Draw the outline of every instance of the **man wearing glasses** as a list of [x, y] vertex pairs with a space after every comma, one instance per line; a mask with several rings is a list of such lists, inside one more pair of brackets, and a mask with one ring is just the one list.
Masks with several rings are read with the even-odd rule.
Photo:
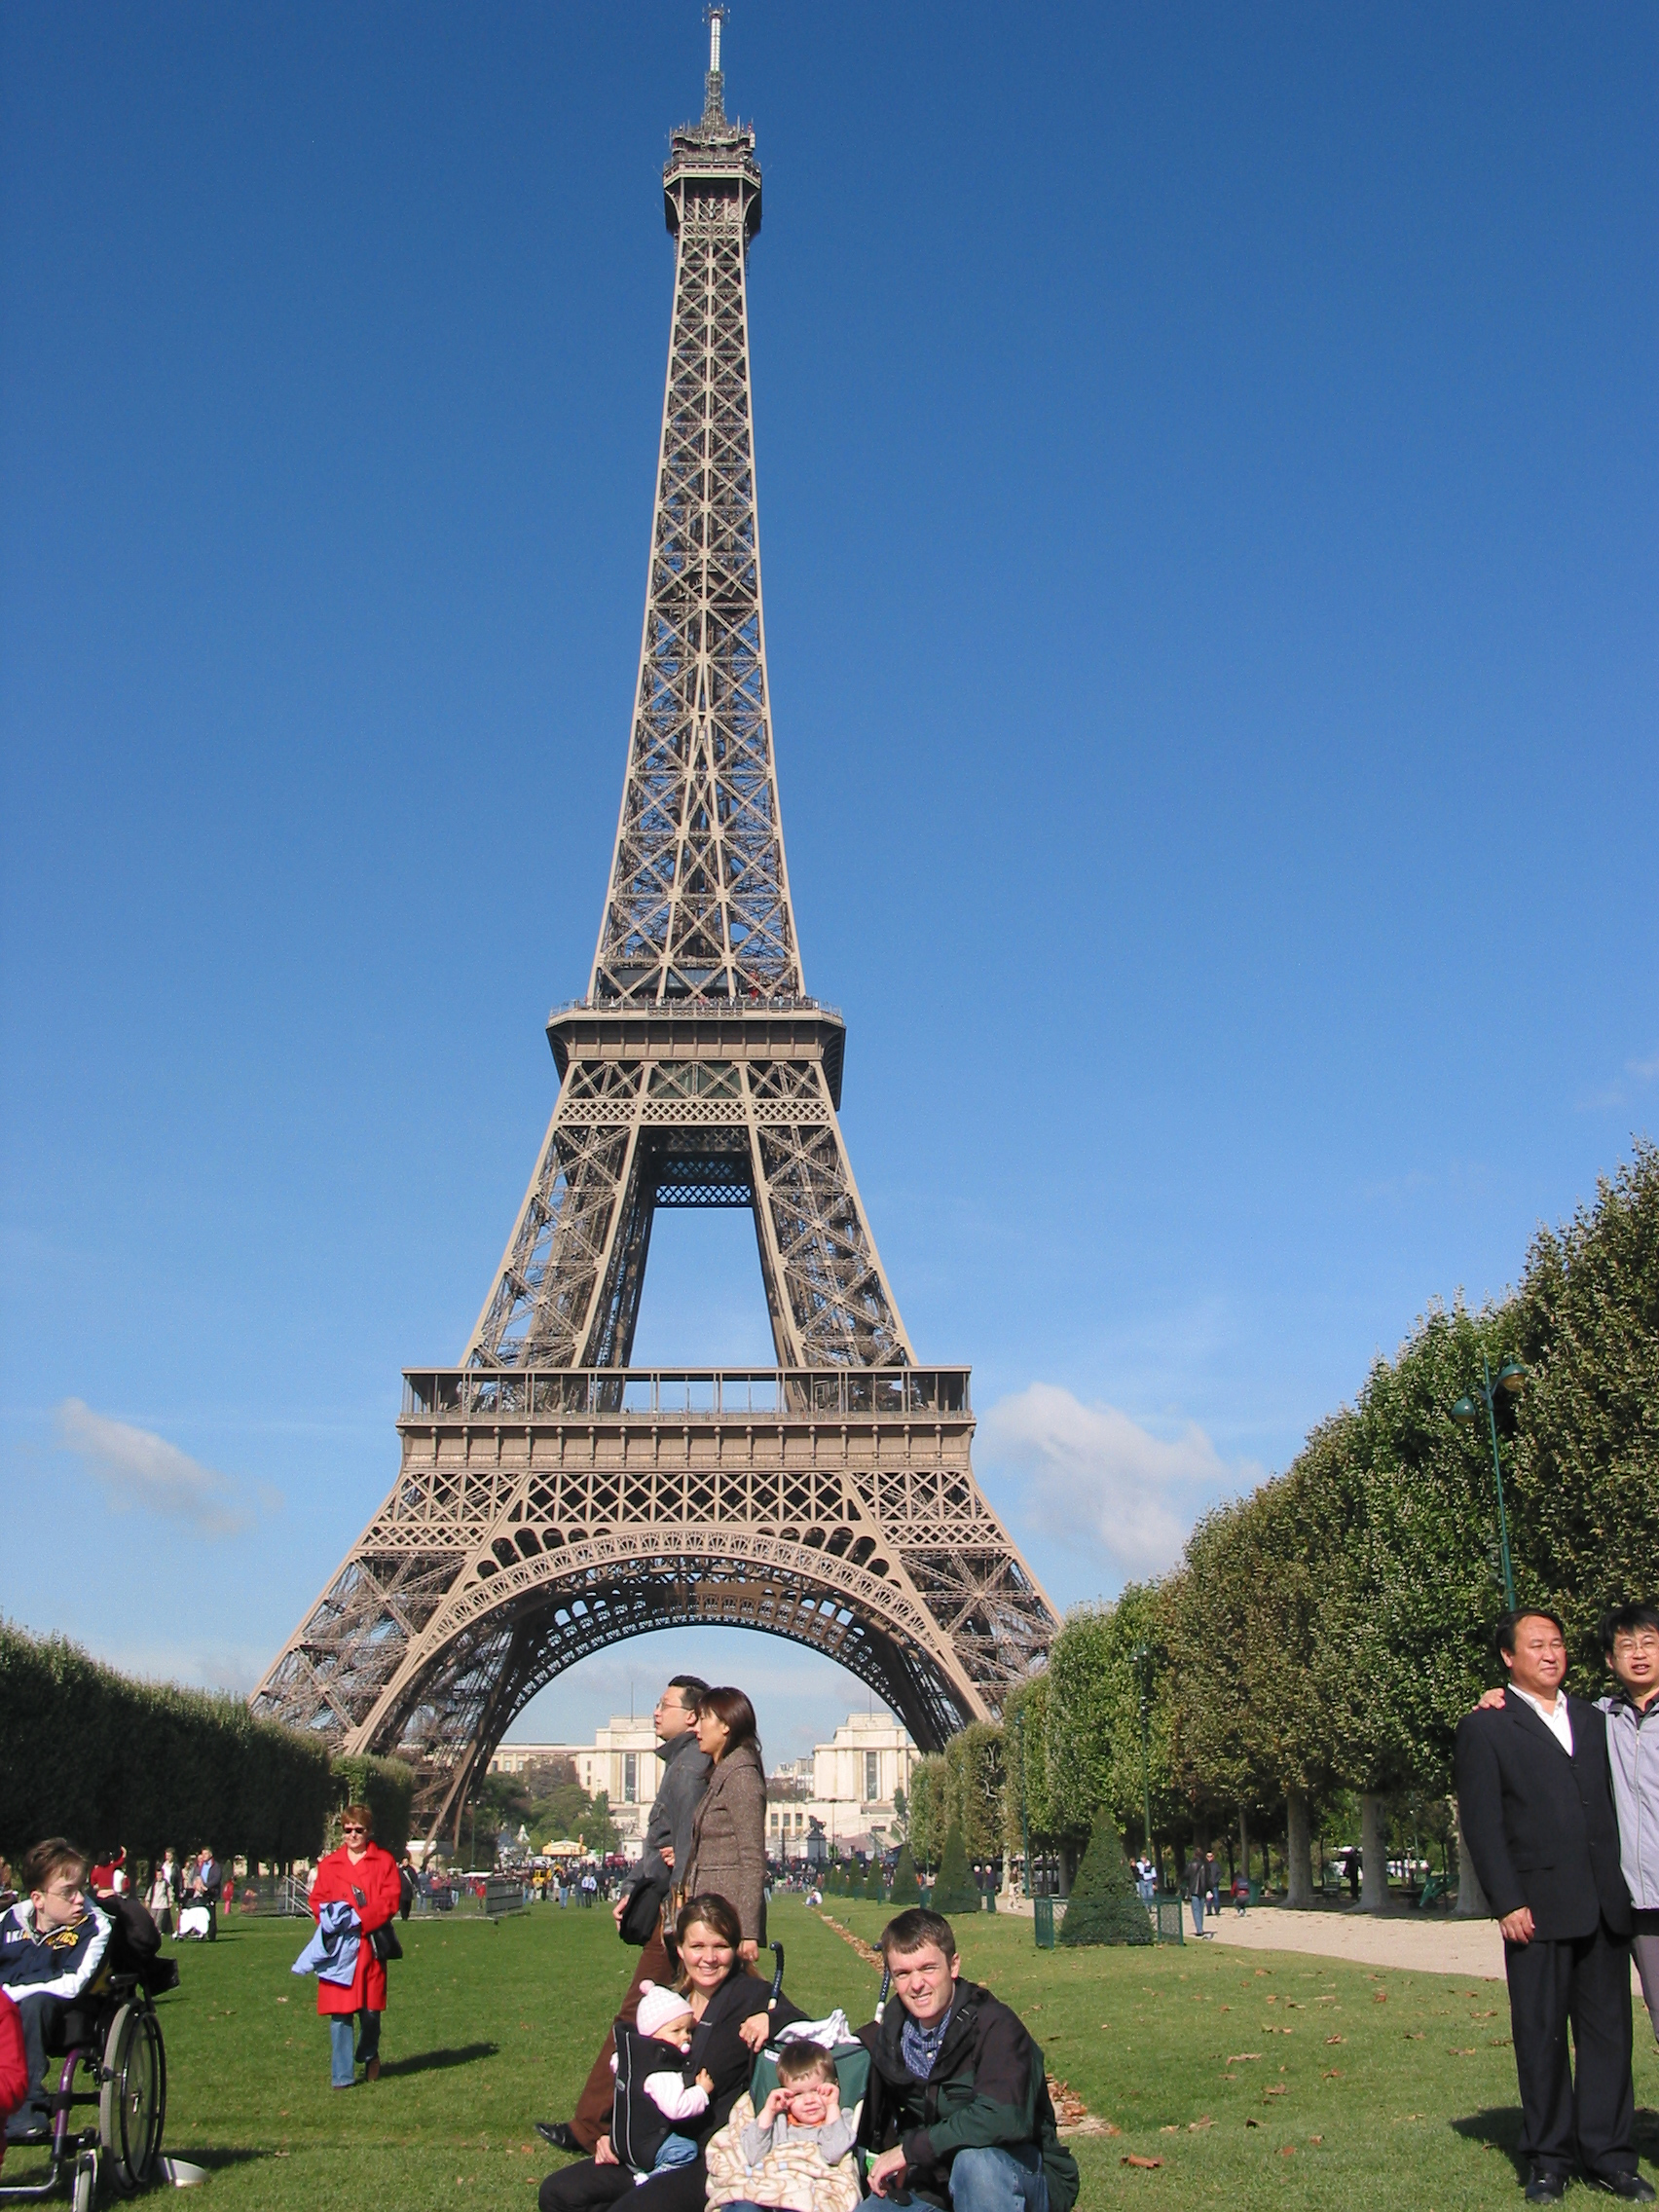
[[6, 2136], [11, 2141], [50, 2123], [50, 2113], [37, 2102], [45, 2061], [44, 2022], [50, 2007], [77, 1998], [98, 1975], [111, 1936], [112, 1921], [85, 1893], [91, 1859], [61, 1836], [37, 1843], [24, 1858], [20, 1877], [26, 1895], [0, 1917], [0, 1985], [18, 2008], [23, 2032], [30, 2097], [7, 2120]]
[[[683, 1868], [688, 1862], [693, 1820], [708, 1784], [712, 1761], [699, 1748], [693, 1730], [700, 1699], [708, 1686], [699, 1677], [673, 1677], [656, 1705], [653, 1719], [663, 1770], [648, 1815], [644, 1852], [612, 1910], [620, 1933], [634, 1903], [636, 1920], [655, 1902], [657, 1908], [618, 2014], [626, 2023], [634, 2022], [643, 1982], [672, 1982], [675, 1971], [663, 1940], [661, 1903], [674, 1893], [676, 1867]], [[611, 2066], [613, 2035], [608, 2031], [570, 2121], [536, 2121], [536, 2132], [559, 2149], [589, 2156], [610, 2125], [614, 2086]]]

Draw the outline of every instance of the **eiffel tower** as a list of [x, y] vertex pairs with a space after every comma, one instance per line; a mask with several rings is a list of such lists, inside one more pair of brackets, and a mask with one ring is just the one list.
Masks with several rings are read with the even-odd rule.
[[[634, 1635], [673, 1625], [735, 1625], [772, 1633], [830, 1655], [876, 1690], [926, 1749], [999, 1710], [1006, 1691], [1046, 1653], [1057, 1617], [972, 1474], [969, 1371], [918, 1363], [877, 1251], [838, 1125], [845, 1030], [840, 1014], [806, 994], [789, 888], [772, 740], [762, 614], [746, 293], [748, 247], [760, 226], [761, 179], [752, 128], [726, 119], [716, 7], [702, 120], [675, 130], [663, 180], [676, 280], [643, 643], [615, 852], [586, 997], [554, 1011], [547, 1028], [560, 1084], [551, 1123], [500, 1264], [459, 1365], [405, 1372], [397, 1482], [254, 1694], [254, 1710], [362, 1751], [401, 1751], [419, 1762], [428, 1833], [459, 1824], [469, 1782], [529, 1698], [581, 1656]], [[767, 1370], [629, 1367], [653, 1219], [663, 1206], [746, 1206], [752, 1215], [778, 1364]]]

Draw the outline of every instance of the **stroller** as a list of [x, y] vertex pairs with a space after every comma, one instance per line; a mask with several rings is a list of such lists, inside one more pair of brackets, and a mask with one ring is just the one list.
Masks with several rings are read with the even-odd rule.
[[[866, 2099], [870, 2068], [869, 2052], [857, 2039], [834, 2042], [830, 2047], [834, 2066], [841, 2109], [849, 2115]], [[750, 2098], [755, 2112], [759, 2113], [772, 2090], [778, 2086], [777, 2057], [790, 2033], [787, 2029], [781, 2037], [769, 2040], [756, 2057], [750, 2083]], [[774, 2009], [782, 1988], [785, 1956], [783, 1943], [774, 1941], [770, 1946], [776, 1960], [768, 2009]], [[891, 1990], [891, 1973], [884, 1970], [874, 2016], [879, 2022]], [[864, 2186], [866, 2159], [863, 2150], [854, 2152], [862, 2191]]]

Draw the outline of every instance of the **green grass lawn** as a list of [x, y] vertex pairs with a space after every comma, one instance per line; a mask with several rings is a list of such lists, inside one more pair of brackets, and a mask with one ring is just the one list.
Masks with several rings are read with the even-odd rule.
[[[1116, 2132], [1075, 2137], [1087, 2206], [1106, 2202], [1302, 2206], [1312, 2212], [1447, 2212], [1520, 2204], [1513, 2154], [1519, 2120], [1502, 1985], [1341, 1967], [1296, 1955], [1201, 1947], [1037, 1953], [1029, 1922], [1002, 1915], [963, 1927], [965, 1967], [1022, 2011], [1057, 2075]], [[567, 2116], [632, 1963], [606, 1913], [540, 1907], [496, 1926], [459, 1919], [413, 1921], [402, 1931], [406, 1959], [393, 1967], [380, 2083], [338, 2094], [328, 2087], [327, 2030], [314, 2013], [314, 1984], [288, 1974], [306, 1933], [297, 1922], [233, 1924], [216, 1944], [180, 1947], [181, 1988], [161, 2002], [170, 2077], [167, 2147], [214, 2170], [194, 2203], [242, 2212], [345, 2204], [388, 2212], [450, 2204], [529, 2210], [538, 2177], [554, 2159], [531, 2131], [534, 2118]], [[790, 1994], [813, 2013], [840, 2002], [856, 2021], [868, 2015], [877, 1974], [797, 1899], [774, 1905], [771, 1931], [788, 1945]], [[1651, 2178], [1659, 2156], [1659, 2055], [1638, 2010], [1639, 2140]], [[882, 1910], [839, 1899], [830, 1910], [873, 1938]], [[1156, 2171], [1123, 2164], [1128, 2154], [1163, 2161]], [[22, 2180], [26, 2162], [13, 2155], [5, 2179]]]

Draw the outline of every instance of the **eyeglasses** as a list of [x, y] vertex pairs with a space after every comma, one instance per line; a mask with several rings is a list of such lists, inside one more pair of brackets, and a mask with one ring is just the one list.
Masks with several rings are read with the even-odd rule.
[[362, 1835], [368, 1832], [362, 1825], [349, 1824], [344, 1824], [342, 1832], [347, 1835]]

